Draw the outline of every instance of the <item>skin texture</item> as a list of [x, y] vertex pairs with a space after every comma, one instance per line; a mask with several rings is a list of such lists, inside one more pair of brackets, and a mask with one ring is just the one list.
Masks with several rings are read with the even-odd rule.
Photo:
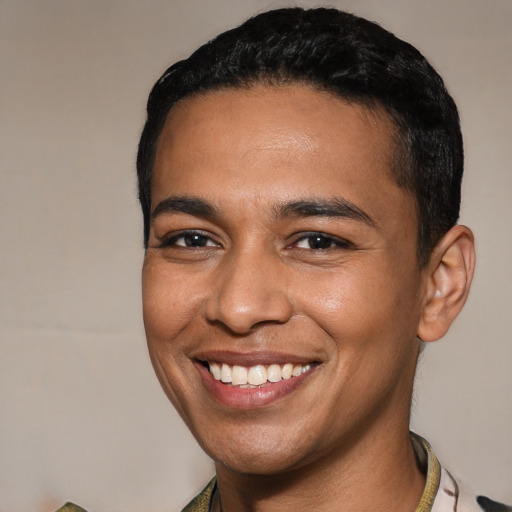
[[[158, 143], [152, 187], [152, 226], [142, 275], [144, 318], [151, 358], [162, 387], [204, 450], [216, 463], [219, 491], [216, 506], [226, 511], [263, 510], [415, 510], [425, 481], [417, 467], [407, 433], [415, 366], [419, 350], [418, 335], [427, 342], [443, 335], [465, 301], [472, 271], [472, 236], [468, 228], [456, 227], [439, 243], [428, 266], [418, 269], [416, 208], [413, 197], [395, 184], [390, 173], [394, 127], [383, 112], [367, 110], [306, 86], [257, 87], [247, 90], [221, 90], [183, 100], [171, 112]], [[255, 362], [314, 363], [314, 370], [304, 375], [290, 391], [264, 395], [252, 390], [241, 400], [212, 391], [209, 375], [199, 361], [237, 362], [246, 367]]]

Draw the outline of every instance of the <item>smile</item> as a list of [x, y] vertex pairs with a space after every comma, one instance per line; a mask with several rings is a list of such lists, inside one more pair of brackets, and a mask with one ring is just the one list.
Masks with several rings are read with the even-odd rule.
[[249, 388], [262, 386], [267, 384], [280, 382], [282, 380], [287, 380], [301, 375], [308, 372], [313, 368], [313, 364], [298, 364], [286, 363], [284, 364], [256, 365], [249, 367], [237, 365], [231, 365], [224, 363], [208, 362], [207, 366], [214, 379], [228, 385]]
[[211, 398], [227, 407], [247, 410], [267, 406], [293, 393], [313, 379], [323, 365], [320, 361], [308, 360], [301, 361], [297, 356], [279, 355], [273, 352], [243, 353], [236, 353], [223, 351], [193, 359], [205, 389]]

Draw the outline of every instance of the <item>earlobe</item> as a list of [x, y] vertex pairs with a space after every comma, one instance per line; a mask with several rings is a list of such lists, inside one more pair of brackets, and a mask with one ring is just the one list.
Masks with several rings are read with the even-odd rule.
[[474, 272], [475, 264], [474, 236], [470, 229], [464, 226], [458, 225], [449, 230], [438, 243], [432, 254], [427, 267], [427, 281], [425, 291], [425, 296], [418, 331], [418, 337], [425, 342], [435, 341], [444, 335], [466, 302]]

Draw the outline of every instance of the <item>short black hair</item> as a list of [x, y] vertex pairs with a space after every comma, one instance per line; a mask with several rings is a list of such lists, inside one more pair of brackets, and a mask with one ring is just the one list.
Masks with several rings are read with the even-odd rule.
[[142, 133], [137, 158], [139, 196], [144, 217], [144, 239], [146, 248], [149, 238], [152, 170], [159, 137], [171, 108], [183, 98], [223, 88], [246, 88], [262, 83], [276, 86], [296, 83], [308, 85], [333, 94], [347, 101], [373, 108], [383, 108], [396, 126], [396, 148], [392, 172], [396, 183], [413, 194], [416, 200], [418, 215], [418, 259], [421, 267], [425, 264], [437, 242], [457, 221], [459, 215], [463, 161], [463, 145], [457, 108], [442, 79], [419, 51], [377, 24], [343, 11], [325, 8], [306, 9], [298, 8], [285, 8], [265, 12], [249, 19], [240, 26], [221, 34], [201, 47], [188, 58], [172, 65], [155, 84], [149, 96], [147, 108], [147, 120]]

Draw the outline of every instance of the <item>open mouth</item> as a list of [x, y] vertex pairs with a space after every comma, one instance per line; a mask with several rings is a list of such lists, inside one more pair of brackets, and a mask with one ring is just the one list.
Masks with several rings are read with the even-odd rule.
[[264, 365], [260, 364], [248, 367], [237, 365], [230, 365], [226, 363], [204, 361], [200, 361], [203, 366], [208, 370], [215, 380], [219, 381], [228, 386], [236, 386], [242, 388], [254, 388], [298, 377], [312, 370], [318, 363], [296, 364], [288, 363]]

